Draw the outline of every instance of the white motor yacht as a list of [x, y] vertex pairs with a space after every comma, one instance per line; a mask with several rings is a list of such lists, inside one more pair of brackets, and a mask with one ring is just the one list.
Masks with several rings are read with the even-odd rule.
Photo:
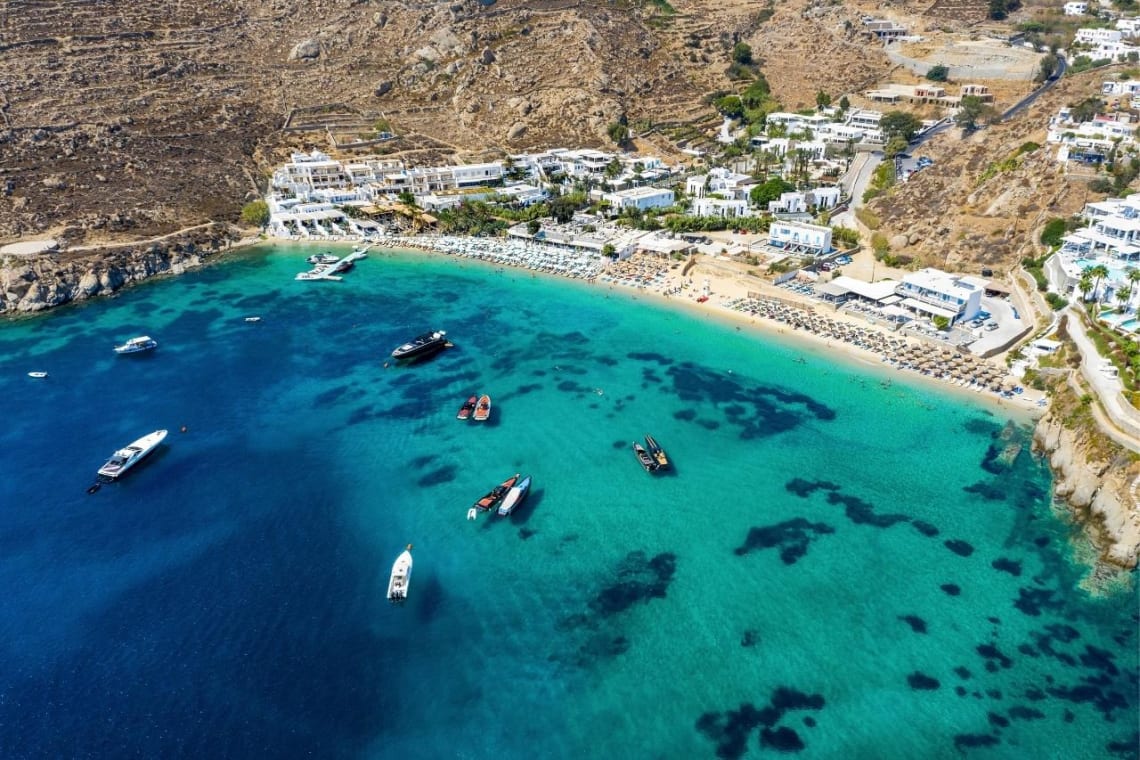
[[128, 340], [124, 344], [114, 347], [115, 354], [127, 354], [141, 352], [151, 350], [157, 347], [157, 342], [149, 336], [139, 336]]
[[405, 550], [396, 558], [391, 572], [388, 590], [388, 600], [394, 603], [406, 601], [413, 562], [410, 551], [413, 547], [410, 543]]
[[167, 436], [168, 430], [157, 430], [116, 451], [112, 456], [98, 471], [98, 475], [113, 480], [121, 476], [155, 449]]

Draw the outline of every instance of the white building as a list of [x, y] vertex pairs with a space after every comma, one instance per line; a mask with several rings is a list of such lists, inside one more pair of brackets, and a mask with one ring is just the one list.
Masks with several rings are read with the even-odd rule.
[[948, 273], [932, 268], [926, 268], [913, 273], [905, 274], [895, 292], [902, 297], [901, 306], [922, 315], [944, 317], [954, 322], [972, 319], [981, 309], [981, 298], [984, 292], [983, 284], [971, 277]]
[[723, 218], [731, 218], [749, 216], [749, 202], [745, 200], [709, 198], [697, 198], [692, 202], [691, 214], [698, 216], [713, 216]]
[[876, 130], [880, 129], [880, 123], [883, 116], [882, 112], [866, 109], [853, 109], [847, 114], [846, 124], [851, 126], [865, 129]]
[[1079, 28], [1075, 34], [1074, 39], [1075, 43], [1085, 44], [1094, 46], [1114, 42], [1120, 42], [1123, 37], [1123, 33], [1117, 29], [1093, 28]]
[[827, 253], [832, 250], [832, 231], [829, 227], [789, 221], [773, 221], [769, 228], [769, 234], [768, 245], [782, 249], [789, 254], [801, 254], [818, 255]]
[[782, 193], [779, 199], [768, 202], [768, 212], [774, 214], [793, 214], [806, 213], [808, 209], [808, 202], [805, 193], [796, 191]]
[[1124, 96], [1133, 97], [1140, 94], [1140, 80], [1124, 80], [1122, 81], [1105, 81], [1102, 85], [1102, 94], [1113, 96]]
[[[1111, 115], [1097, 115], [1091, 121], [1076, 123], [1072, 122], [1069, 108], [1062, 108], [1050, 121], [1047, 133], [1047, 142], [1061, 144], [1057, 157], [1059, 161], [1079, 160], [1088, 163], [1099, 163], [1105, 160], [1111, 150], [1130, 149], [1134, 144], [1138, 124], [1132, 122], [1128, 114], [1121, 112]], [[1107, 82], [1102, 87], [1119, 84]]]
[[1065, 16], [1077, 16], [1086, 15], [1088, 12], [1088, 2], [1066, 2], [1063, 7], [1063, 12]]
[[1120, 30], [1125, 38], [1140, 37], [1140, 18], [1124, 18], [1116, 20], [1116, 29]]
[[1109, 274], [1098, 283], [1096, 293], [1089, 293], [1089, 297], [1098, 296], [1103, 301], [1110, 301], [1114, 294], [1132, 286], [1127, 278], [1130, 270], [1140, 263], [1140, 192], [1123, 198], [1112, 198], [1099, 202], [1087, 203], [1081, 215], [1089, 225], [1064, 236], [1058, 253], [1047, 261], [1045, 269], [1052, 290], [1066, 296], [1076, 294], [1082, 274], [1091, 267], [1104, 264]]
[[1091, 59], [1096, 60], [1107, 60], [1122, 61], [1127, 59], [1130, 54], [1135, 53], [1140, 54], [1140, 47], [1128, 43], [1123, 41], [1112, 41], [1101, 43], [1094, 47], [1088, 54]]
[[307, 154], [298, 152], [292, 153], [289, 161], [274, 172], [272, 181], [273, 187], [290, 192], [299, 196], [303, 196], [315, 189], [347, 187], [349, 179], [340, 162], [317, 150]]
[[638, 187], [604, 194], [602, 195], [603, 200], [609, 203], [614, 213], [630, 209], [645, 211], [652, 208], [665, 208], [674, 204], [674, 194], [672, 190], [649, 187]]
[[717, 167], [710, 170], [708, 174], [695, 175], [690, 177], [686, 180], [686, 195], [695, 198], [702, 198], [707, 195], [716, 194], [726, 197], [736, 199], [742, 197], [741, 192], [742, 187], [753, 182], [749, 175], [736, 173], [724, 168]]

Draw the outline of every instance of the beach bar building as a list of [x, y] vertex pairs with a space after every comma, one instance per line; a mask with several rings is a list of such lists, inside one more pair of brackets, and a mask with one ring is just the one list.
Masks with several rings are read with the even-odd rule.
[[830, 227], [791, 221], [773, 221], [770, 226], [768, 243], [770, 247], [781, 249], [784, 253], [817, 256], [832, 252], [832, 231]]
[[662, 208], [670, 206], [674, 203], [674, 195], [673, 190], [650, 187], [638, 187], [604, 194], [602, 199], [609, 203], [615, 214], [628, 209], [636, 209], [641, 212], [653, 208]]
[[972, 277], [948, 273], [932, 268], [927, 268], [905, 275], [895, 292], [902, 297], [901, 306], [922, 316], [947, 318], [952, 323], [975, 317], [981, 309], [981, 300], [984, 290], [983, 286]]

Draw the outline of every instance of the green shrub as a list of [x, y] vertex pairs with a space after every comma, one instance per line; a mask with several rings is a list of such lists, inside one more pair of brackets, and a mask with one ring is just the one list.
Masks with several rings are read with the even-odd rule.
[[253, 226], [262, 227], [268, 223], [270, 216], [268, 205], [264, 200], [259, 199], [246, 204], [242, 209], [241, 214], [242, 221]]
[[1066, 231], [1066, 220], [1062, 218], [1053, 218], [1045, 225], [1040, 236], [1040, 242], [1044, 245], [1055, 248], [1061, 245], [1062, 239]]
[[1045, 296], [1045, 299], [1053, 310], [1058, 311], [1063, 310], [1068, 304], [1068, 300], [1058, 294], [1049, 291]]
[[936, 82], [946, 82], [949, 78], [949, 69], [946, 65], [938, 64], [930, 68], [925, 75], [926, 79]]

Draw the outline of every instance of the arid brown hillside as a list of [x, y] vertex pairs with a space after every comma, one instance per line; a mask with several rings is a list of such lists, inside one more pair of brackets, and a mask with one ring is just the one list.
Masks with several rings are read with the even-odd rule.
[[482, 155], [497, 150], [604, 143], [606, 125], [622, 116], [643, 127], [716, 120], [703, 98], [710, 92], [741, 87], [725, 78], [730, 49], [737, 40], [752, 41], [779, 94], [793, 104], [809, 102], [820, 87], [834, 92], [866, 84], [889, 67], [875, 44], [849, 29], [859, 12], [800, 0], [783, 1], [761, 32], [760, 6], [738, 0], [678, 0], [673, 6], [592, 0], [521, 0], [438, 2], [340, 0], [240, 3], [233, 0], [164, 3], [117, 0], [9, 0], [0, 9], [0, 191], [0, 241], [55, 233], [71, 243], [132, 239], [212, 219], [233, 218], [244, 201], [263, 187], [266, 171], [293, 147], [330, 147], [330, 140], [367, 139], [381, 117], [401, 136], [396, 148], [432, 154]]
[[[954, 270], [977, 271], [983, 267], [1007, 269], [1026, 255], [1037, 255], [1034, 232], [1052, 217], [1066, 216], [1080, 210], [1085, 202], [1103, 198], [1087, 189], [1087, 180], [1094, 176], [1072, 166], [1067, 170], [1055, 160], [1056, 147], [1045, 145], [1045, 127], [1050, 116], [1063, 105], [1076, 103], [1100, 91], [1099, 84], [1114, 68], [1108, 68], [1067, 78], [1011, 121], [987, 128], [963, 139], [958, 129], [938, 136], [918, 152], [935, 158], [934, 166], [917, 173], [869, 206], [883, 223], [880, 231], [891, 241], [892, 253], [913, 256], [918, 263]], [[1029, 141], [1043, 146], [1009, 160]]]
[[[401, 137], [389, 146], [416, 161], [451, 155], [472, 159], [552, 145], [605, 145], [607, 124], [623, 116], [640, 132], [653, 125], [647, 145], [664, 144], [676, 125], [717, 123], [705, 96], [747, 86], [726, 76], [732, 44], [749, 42], [776, 96], [790, 109], [812, 105], [819, 89], [833, 96], [856, 92], [889, 78], [894, 68], [862, 24], [863, 15], [886, 15], [919, 27], [971, 21], [985, 5], [977, 0], [946, 0], [922, 7], [792, 0], [767, 5], [731, 0], [678, 0], [670, 4], [588, 0], [466, 0], [454, 3], [352, 0], [276, 0], [269, 4], [216, 0], [164, 3], [106, 0], [11, 0], [0, 6], [0, 181], [0, 242], [53, 234], [73, 245], [132, 240], [215, 219], [234, 219], [242, 204], [264, 189], [266, 173], [291, 150], [369, 139], [381, 118]], [[933, 171], [914, 186], [937, 178]]]

